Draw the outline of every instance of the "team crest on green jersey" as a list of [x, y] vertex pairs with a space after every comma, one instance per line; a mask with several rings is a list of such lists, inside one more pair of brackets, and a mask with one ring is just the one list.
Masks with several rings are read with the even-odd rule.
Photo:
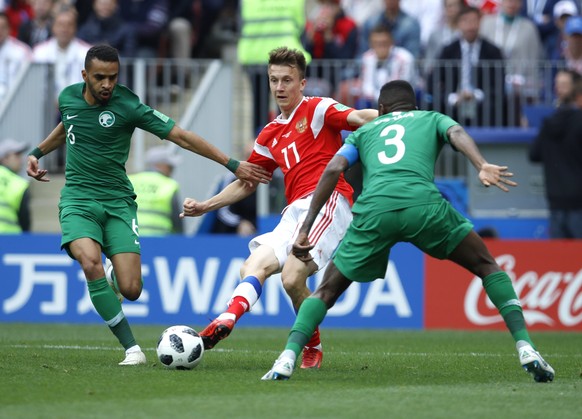
[[115, 122], [115, 118], [114, 114], [110, 111], [103, 111], [99, 116], [99, 124], [104, 127], [107, 128], [111, 127]]
[[167, 123], [169, 119], [169, 117], [162, 113], [156, 110], [154, 110], [153, 114], [165, 123]]

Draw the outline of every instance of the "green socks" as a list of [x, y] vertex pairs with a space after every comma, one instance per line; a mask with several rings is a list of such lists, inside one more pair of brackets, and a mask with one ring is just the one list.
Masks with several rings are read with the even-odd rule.
[[506, 325], [515, 341], [524, 340], [531, 344], [535, 348], [528, 333], [522, 311], [520, 302], [516, 294], [510, 279], [504, 271], [500, 271], [489, 275], [483, 279], [483, 285], [488, 296], [493, 303], [497, 308], [504, 320]]
[[109, 285], [105, 277], [92, 281], [88, 281], [87, 284], [91, 300], [97, 312], [106, 323], [122, 345], [126, 349], [136, 344], [136, 342], [128, 322], [123, 313], [120, 302], [114, 292]]
[[327, 312], [327, 308], [323, 300], [315, 297], [309, 297], [304, 300], [298, 312], [296, 320], [289, 335], [285, 349], [293, 351], [297, 358], [310, 339], [317, 326], [323, 321]]

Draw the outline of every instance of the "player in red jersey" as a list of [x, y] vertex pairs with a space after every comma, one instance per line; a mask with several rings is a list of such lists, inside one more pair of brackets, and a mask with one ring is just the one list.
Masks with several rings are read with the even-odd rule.
[[[305, 264], [290, 253], [298, 229], [308, 210], [313, 192], [327, 164], [342, 145], [341, 130], [354, 130], [377, 117], [378, 111], [371, 109], [357, 110], [345, 106], [330, 98], [304, 97], [306, 61], [302, 53], [282, 46], [269, 53], [268, 71], [270, 90], [281, 112], [279, 116], [263, 128], [257, 139], [248, 161], [263, 167], [271, 172], [280, 167], [284, 175], [285, 189], [288, 206], [284, 209], [281, 220], [273, 231], [254, 238], [249, 244], [251, 254], [241, 268], [241, 281], [234, 291], [227, 310], [210, 323], [201, 333], [206, 349], [211, 348], [230, 334], [237, 320], [255, 304], [261, 294], [263, 284], [270, 275], [281, 272], [283, 285], [296, 310], [310, 293], [306, 284], [307, 278], [326, 265], [351, 220], [352, 188], [342, 176], [333, 195], [322, 209], [309, 238], [316, 245], [312, 251], [314, 259], [310, 264]], [[256, 191], [257, 183], [251, 185], [237, 180], [216, 195], [201, 203], [187, 197], [184, 203], [182, 216], [198, 216], [238, 201]], [[320, 368], [323, 355], [318, 329], [303, 350], [302, 368]]]

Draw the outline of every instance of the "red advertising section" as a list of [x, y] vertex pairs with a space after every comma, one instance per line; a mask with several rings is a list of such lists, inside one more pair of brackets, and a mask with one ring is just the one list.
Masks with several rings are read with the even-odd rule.
[[[493, 240], [486, 244], [502, 269], [508, 273], [520, 298], [527, 325], [530, 330], [559, 330], [582, 331], [582, 241], [497, 241]], [[427, 256], [425, 278], [425, 319], [424, 323], [426, 328], [478, 329], [506, 329], [503, 320], [484, 292], [480, 279], [449, 261], [437, 260]]]

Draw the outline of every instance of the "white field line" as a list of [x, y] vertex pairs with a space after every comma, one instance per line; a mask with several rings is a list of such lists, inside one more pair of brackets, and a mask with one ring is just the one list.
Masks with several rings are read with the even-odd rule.
[[[385, 356], [406, 357], [412, 356], [425, 357], [427, 356], [436, 357], [440, 356], [445, 357], [499, 357], [516, 356], [515, 353], [500, 354], [498, 353], [481, 353], [477, 352], [463, 353], [445, 353], [423, 352], [385, 352], [381, 354]], [[62, 345], [28, 345], [24, 344], [12, 345], [0, 345], [0, 346], [18, 349], [70, 350], [101, 351], [121, 351], [122, 347], [98, 346]], [[236, 352], [241, 353], [250, 353], [255, 352], [278, 354], [280, 351], [268, 350], [253, 351], [242, 349], [232, 349], [214, 348], [211, 352], [224, 353]], [[547, 354], [543, 353], [544, 357], [558, 358], [562, 358], [582, 357], [582, 353], [578, 354]], [[335, 354], [346, 355], [352, 355], [357, 352], [335, 351], [331, 351]], [[357, 355], [368, 355], [370, 356], [378, 354], [371, 352], [364, 352], [358, 351]], [[156, 347], [146, 347], [142, 350], [151, 351], [155, 351]]]

